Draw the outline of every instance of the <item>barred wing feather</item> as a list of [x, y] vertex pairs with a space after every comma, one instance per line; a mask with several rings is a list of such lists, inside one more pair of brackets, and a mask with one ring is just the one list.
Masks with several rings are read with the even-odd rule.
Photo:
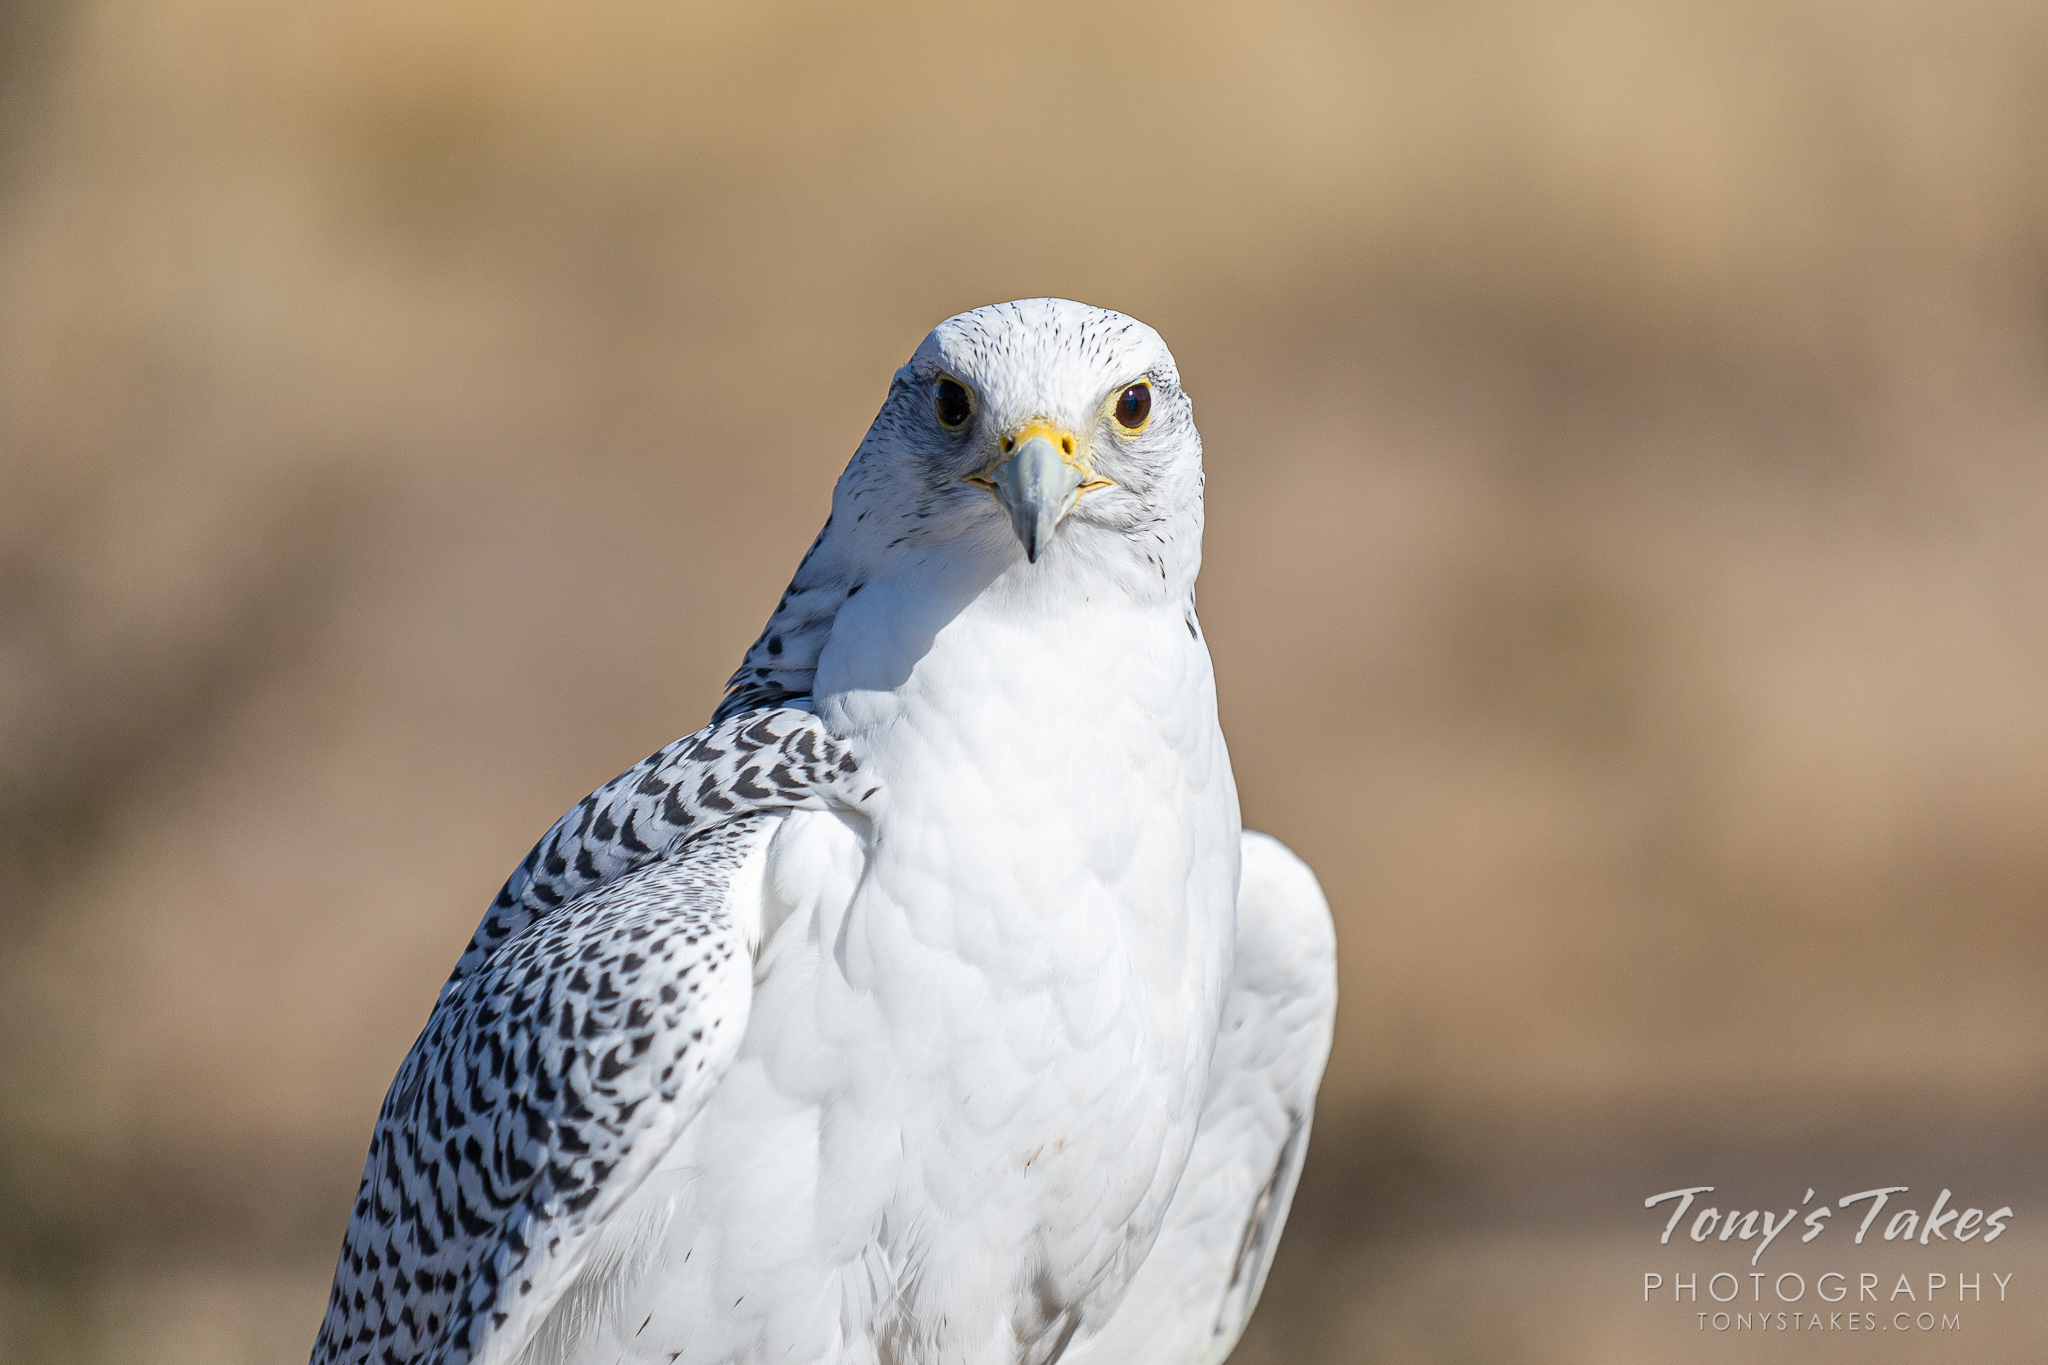
[[753, 990], [745, 921], [732, 904], [735, 884], [780, 809], [862, 809], [878, 795], [855, 759], [806, 712], [780, 709], [734, 716], [667, 747], [578, 803], [539, 843], [494, 902], [394, 1081], [376, 1125], [313, 1365], [497, 1365], [512, 1359], [577, 1273], [594, 1229], [639, 1185], [715, 1088], [743, 1033]]

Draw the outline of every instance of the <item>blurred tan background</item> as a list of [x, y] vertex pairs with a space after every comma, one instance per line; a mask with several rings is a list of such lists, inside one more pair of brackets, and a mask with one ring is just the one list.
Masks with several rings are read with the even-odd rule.
[[[2048, 1076], [2048, 8], [2028, 0], [1453, 0], [1348, 6], [579, 6], [515, 0], [4, 0], [0, 38], [0, 1359], [123, 1364], [304, 1359], [381, 1092], [496, 883], [560, 809], [649, 750], [700, 724], [826, 511], [830, 486], [905, 355], [940, 317], [1004, 297], [1059, 293], [1135, 313], [1174, 345], [1208, 442], [1211, 533], [1201, 598], [1249, 817], [1316, 863], [1340, 918], [1345, 1002], [1309, 1173], [1244, 1362], [2048, 1359], [2043, 1143]], [[1702, 1183], [1749, 1208], [1898, 1183], [2019, 1209], [2009, 1238], [1972, 1261], [2025, 1287], [1943, 1339], [1722, 1338], [1639, 1296], [1643, 1271], [1679, 1269], [1643, 1196]], [[1299, 784], [1302, 712], [1337, 759]]]

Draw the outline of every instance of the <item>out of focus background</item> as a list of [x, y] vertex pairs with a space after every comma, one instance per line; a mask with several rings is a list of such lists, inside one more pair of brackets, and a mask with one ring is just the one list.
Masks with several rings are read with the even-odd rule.
[[[2048, 1359], [2048, 306], [2048, 7], [2030, 0], [1388, 0], [1364, 5], [552, 5], [523, 0], [8, 0], [0, 9], [0, 1360], [148, 1365], [304, 1359], [381, 1093], [496, 883], [562, 808], [645, 753], [700, 724], [827, 510], [829, 489], [904, 357], [939, 318], [1001, 298], [1058, 293], [1134, 313], [1174, 345], [1208, 442], [1210, 530], [1201, 599], [1249, 822], [1285, 837], [1320, 869], [1340, 922], [1344, 1012], [1295, 1219], [1241, 1362]], [[2018, 1278], [1946, 1335], [1716, 1331], [1641, 1289], [1644, 1272], [1748, 1271], [1746, 1247], [1658, 1247], [1650, 1193], [1709, 1183], [1746, 1209], [1892, 1184], [2018, 1213], [1996, 1247], [1772, 1249], [1781, 1268], [1979, 1271]], [[1306, 783], [1292, 767], [1305, 711], [1335, 755]]]

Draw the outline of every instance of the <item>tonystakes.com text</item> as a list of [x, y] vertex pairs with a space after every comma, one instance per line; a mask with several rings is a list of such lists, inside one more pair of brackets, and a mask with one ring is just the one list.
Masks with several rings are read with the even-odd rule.
[[[1670, 1302], [1688, 1307], [1699, 1331], [1740, 1332], [1868, 1331], [1947, 1332], [1963, 1329], [1962, 1305], [2009, 1302], [2014, 1276], [2010, 1271], [1952, 1267], [1915, 1273], [1829, 1270], [1812, 1276], [1798, 1272], [1656, 1269], [1643, 1272], [1641, 1286], [1645, 1304], [1669, 1294]], [[1748, 1264], [1755, 1267], [1776, 1237], [1798, 1222], [1806, 1229], [1798, 1241], [1810, 1244], [1835, 1226], [1836, 1214], [1863, 1214], [1851, 1241], [1863, 1246], [1889, 1205], [1892, 1216], [1882, 1224], [1882, 1241], [1898, 1246], [1947, 1244], [1951, 1254], [1997, 1242], [2014, 1216], [2009, 1204], [1992, 1209], [1953, 1205], [1954, 1193], [1945, 1187], [1925, 1210], [1892, 1197], [1910, 1194], [1910, 1186], [1889, 1186], [1855, 1192], [1816, 1206], [1812, 1187], [1799, 1205], [1782, 1210], [1722, 1209], [1699, 1199], [1714, 1192], [1714, 1186], [1693, 1186], [1646, 1197], [1644, 1208], [1673, 1205], [1658, 1241], [1667, 1247], [1691, 1214], [1679, 1243], [1755, 1243]]]

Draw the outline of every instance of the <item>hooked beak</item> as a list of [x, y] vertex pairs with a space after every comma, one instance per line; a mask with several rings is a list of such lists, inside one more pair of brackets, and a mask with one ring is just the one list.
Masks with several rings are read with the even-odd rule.
[[1013, 529], [1030, 562], [1036, 562], [1059, 522], [1070, 512], [1082, 493], [1110, 485], [1108, 480], [1093, 477], [1084, 458], [1076, 454], [1075, 438], [1039, 421], [1019, 431], [1008, 445], [1012, 452], [986, 474], [969, 476], [969, 481], [991, 489], [1009, 517]]

